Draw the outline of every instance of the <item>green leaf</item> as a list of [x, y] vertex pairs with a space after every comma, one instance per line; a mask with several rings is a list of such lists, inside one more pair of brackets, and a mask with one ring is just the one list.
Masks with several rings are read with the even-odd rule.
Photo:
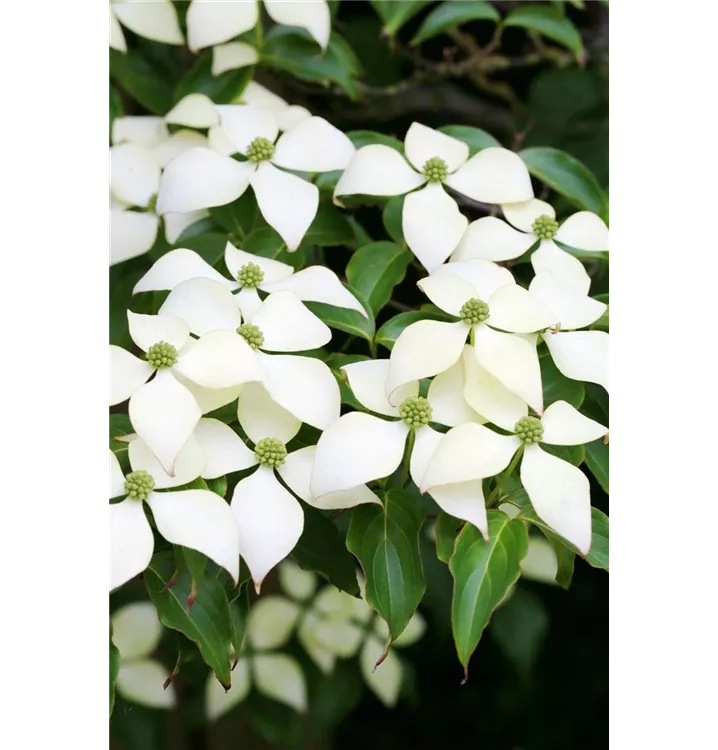
[[407, 247], [403, 232], [403, 208], [405, 196], [401, 195], [390, 198], [383, 209], [382, 218], [385, 229], [392, 240], [403, 248]]
[[320, 201], [316, 216], [304, 237], [303, 242], [322, 247], [327, 246], [354, 245], [354, 234], [346, 214], [332, 203], [331, 197]]
[[213, 51], [208, 49], [201, 52], [192, 68], [180, 81], [174, 91], [174, 101], [177, 102], [190, 93], [201, 93], [207, 96], [216, 104], [228, 104], [240, 99], [243, 92], [249, 82], [253, 77], [254, 67], [250, 66], [227, 71], [217, 76], [212, 75], [211, 69]]
[[246, 252], [267, 258], [276, 259], [286, 247], [280, 235], [272, 227], [264, 227], [254, 230], [248, 234], [242, 245], [242, 249]]
[[557, 562], [556, 583], [564, 589], [569, 589], [573, 575], [575, 559], [575, 553], [568, 548], [558, 536], [552, 536], [549, 540], [551, 542], [557, 557]]
[[303, 503], [304, 517], [304, 528], [301, 536], [291, 555], [297, 564], [304, 570], [316, 572], [336, 587], [354, 596], [359, 594], [354, 560], [347, 550], [344, 541], [334, 523], [320, 511]]
[[228, 601], [223, 586], [213, 577], [204, 577], [195, 601], [188, 613], [185, 605], [191, 590], [191, 577], [187, 570], [181, 571], [175, 583], [167, 588], [174, 571], [174, 558], [172, 554], [163, 552], [154, 556], [144, 575], [147, 590], [157, 610], [159, 621], [168, 628], [179, 631], [197, 645], [205, 662], [211, 667], [220, 683], [228, 690], [231, 685], [230, 658], [230, 646], [232, 634]]
[[533, 30], [563, 45], [579, 56], [583, 54], [583, 45], [580, 34], [572, 22], [547, 3], [535, 4], [526, 4], [522, 4], [508, 15], [504, 22], [505, 26], [512, 26], [521, 27]]
[[384, 494], [382, 507], [375, 505], [361, 505], [354, 509], [346, 541], [348, 549], [359, 560], [366, 578], [366, 600], [388, 624], [390, 640], [395, 640], [403, 631], [414, 613], [425, 592], [426, 587], [419, 547], [419, 535], [424, 519], [424, 513], [420, 503], [414, 496], [397, 489], [391, 489]]
[[403, 26], [417, 13], [432, 0], [401, 0], [401, 2], [396, 2], [392, 0], [371, 0], [372, 5], [383, 22], [383, 27], [382, 34], [387, 36], [393, 38], [400, 29]]
[[473, 127], [458, 125], [449, 125], [439, 128], [440, 131], [465, 143], [469, 146], [469, 151], [471, 156], [483, 149], [491, 147], [501, 147], [501, 143], [497, 140], [489, 133], [481, 129]]
[[280, 25], [275, 25], [267, 35], [261, 57], [262, 62], [269, 66], [284, 70], [301, 79], [325, 85], [336, 82], [354, 101], [360, 97], [354, 79], [359, 70], [358, 62], [350, 47], [337, 33], [333, 31], [326, 51], [322, 54], [315, 42], [306, 31]]
[[207, 484], [209, 489], [222, 497], [226, 496], [228, 485], [226, 476], [221, 476], [216, 478], [207, 480]]
[[240, 585], [241, 593], [237, 597], [229, 603], [231, 627], [231, 644], [234, 651], [234, 663], [236, 663], [242, 650], [242, 646], [245, 633], [250, 606], [248, 587]]
[[396, 138], [379, 132], [363, 130], [351, 131], [345, 133], [349, 138], [357, 149], [367, 145], [372, 145], [376, 144], [385, 145], [398, 151], [403, 154], [403, 143]]
[[392, 318], [385, 322], [377, 332], [375, 338], [376, 344], [381, 345], [390, 350], [392, 349], [398, 337], [404, 329], [413, 323], [423, 320], [436, 320], [449, 321], [454, 320], [440, 311], [420, 310], [400, 313]]
[[609, 293], [596, 295], [593, 298], [607, 305], [606, 309], [602, 316], [591, 325], [591, 328], [600, 330], [609, 331]]
[[117, 439], [135, 433], [128, 415], [124, 414], [109, 414], [110, 449], [114, 452], [127, 452], [129, 443]]
[[203, 577], [207, 567], [207, 558], [204, 554], [186, 547], [178, 547], [181, 549], [182, 557], [193, 581], [196, 585]]
[[462, 521], [442, 511], [438, 515], [434, 529], [435, 533], [436, 547], [437, 557], [443, 562], [448, 563], [454, 550], [455, 541], [461, 525]]
[[243, 240], [252, 230], [262, 226], [263, 222], [253, 191], [247, 190], [240, 198], [226, 205], [209, 208], [211, 219], [231, 234], [231, 239], [239, 241]]
[[354, 410], [365, 411], [366, 409], [356, 398], [344, 378], [341, 368], [345, 365], [360, 361], [365, 361], [370, 358], [365, 355], [334, 353], [329, 356], [325, 361], [330, 368], [336, 379], [340, 389], [341, 401], [344, 404], [350, 405]]
[[455, 581], [452, 605], [452, 628], [458, 657], [464, 667], [465, 681], [468, 676], [468, 663], [494, 610], [499, 606], [509, 589], [519, 578], [521, 560], [525, 557], [528, 547], [528, 533], [526, 525], [518, 518], [513, 520], [500, 511], [491, 510], [487, 512], [488, 522], [489, 542], [485, 541], [478, 529], [469, 523], [464, 526], [456, 541], [449, 567]]
[[595, 212], [606, 219], [608, 210], [608, 202], [606, 197], [594, 175], [579, 161], [572, 156], [560, 150], [546, 147], [526, 148], [519, 152], [531, 174], [551, 187], [579, 208]]
[[585, 445], [585, 450], [586, 454], [585, 458], [586, 464], [589, 469], [606, 493], [609, 493], [609, 445], [604, 443], [602, 438]]
[[199, 254], [207, 263], [214, 266], [218, 261], [224, 257], [224, 252], [227, 242], [227, 235], [213, 232], [210, 232], [185, 239], [180, 247], [193, 250]]
[[305, 302], [304, 304], [325, 323], [329, 326], [372, 342], [375, 331], [375, 324], [374, 317], [368, 304], [356, 290], [351, 290], [365, 309], [368, 317], [366, 318], [357, 311], [316, 302]]
[[173, 105], [171, 90], [169, 83], [158, 75], [155, 67], [134, 50], [131, 54], [123, 54], [116, 50], [110, 49], [110, 76], [126, 93], [155, 115], [165, 115]]
[[443, 2], [434, 8], [430, 14], [426, 17], [419, 30], [412, 40], [410, 45], [417, 45], [465, 22], [484, 19], [499, 22], [500, 14], [490, 3], [477, 0], [454, 0], [450, 2]]
[[112, 715], [115, 701], [115, 686], [120, 664], [120, 656], [119, 651], [112, 641], [112, 628], [110, 624], [109, 655], [109, 669], [110, 691], [110, 696], [109, 700], [110, 706], [110, 716]]
[[124, 114], [124, 110], [121, 98], [118, 92], [114, 87], [110, 87], [109, 94], [110, 131], [110, 142], [112, 142], [112, 132], [114, 120], [118, 117], [120, 117]]
[[584, 462], [586, 454], [585, 449], [583, 445], [565, 446], [546, 444], [542, 444], [542, 449], [551, 454], [573, 465], [578, 467]]
[[559, 400], [565, 401], [578, 409], [582, 405], [585, 395], [585, 387], [582, 382], [566, 378], [557, 368], [549, 352], [545, 350], [539, 358], [544, 396], [544, 407], [548, 407], [552, 403]]
[[403, 280], [408, 266], [412, 259], [412, 254], [395, 243], [387, 242], [376, 242], [358, 249], [352, 256], [346, 268], [347, 279], [352, 288], [360, 292], [369, 303], [375, 315], [384, 307], [391, 298], [394, 287]]

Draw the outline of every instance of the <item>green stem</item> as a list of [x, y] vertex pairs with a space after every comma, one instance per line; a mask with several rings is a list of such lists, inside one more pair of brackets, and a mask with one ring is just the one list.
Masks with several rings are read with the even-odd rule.
[[402, 465], [402, 469], [398, 486], [403, 488], [409, 476], [410, 462], [415, 440], [415, 429], [410, 429], [408, 438], [405, 449]]
[[257, 23], [255, 27], [255, 43], [258, 51], [261, 55], [263, 44], [263, 28], [261, 18], [257, 18]]
[[470, 345], [473, 346], [475, 345], [475, 326], [470, 327], [470, 338], [469, 336], [470, 341]]
[[493, 507], [493, 503], [498, 500], [499, 493], [501, 488], [504, 483], [513, 472], [517, 466], [523, 454], [524, 449], [524, 445], [522, 444], [515, 454], [512, 460], [497, 482], [486, 502], [486, 507], [489, 508]]

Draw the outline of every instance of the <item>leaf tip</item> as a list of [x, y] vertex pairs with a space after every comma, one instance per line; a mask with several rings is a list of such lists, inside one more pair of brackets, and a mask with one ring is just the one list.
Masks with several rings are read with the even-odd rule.
[[461, 687], [467, 683], [468, 679], [468, 664], [464, 667], [464, 671], [463, 678], [460, 683]]
[[373, 674], [380, 665], [381, 665], [388, 655], [389, 649], [392, 641], [390, 637], [386, 645], [382, 654], [377, 661], [374, 666], [372, 672]]

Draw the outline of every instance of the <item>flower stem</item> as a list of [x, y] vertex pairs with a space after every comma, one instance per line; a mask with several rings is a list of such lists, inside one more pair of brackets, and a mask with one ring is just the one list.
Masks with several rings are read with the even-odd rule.
[[499, 478], [494, 488], [486, 501], [486, 507], [489, 508], [493, 507], [494, 502], [498, 503], [500, 489], [504, 483], [513, 472], [517, 466], [523, 454], [524, 449], [524, 445], [522, 444], [517, 451], [506, 469]]
[[410, 462], [415, 440], [415, 429], [410, 429], [402, 463], [402, 467], [398, 486], [402, 488], [404, 487], [409, 476], [410, 468]]

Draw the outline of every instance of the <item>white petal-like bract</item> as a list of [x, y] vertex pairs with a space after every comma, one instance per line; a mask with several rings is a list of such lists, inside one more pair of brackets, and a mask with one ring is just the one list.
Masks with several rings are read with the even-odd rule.
[[313, 116], [303, 120], [281, 136], [277, 142], [272, 162], [278, 166], [291, 170], [309, 172], [322, 172], [345, 169], [356, 150], [350, 139], [342, 132], [323, 118]]
[[153, 533], [145, 514], [142, 502], [128, 498], [121, 502], [110, 506], [111, 537], [110, 541], [111, 553], [110, 591], [114, 590], [146, 569], [152, 557], [154, 546]]
[[603, 437], [608, 433], [608, 428], [585, 416], [565, 401], [557, 401], [548, 406], [541, 420], [544, 430], [541, 442], [556, 445], [581, 445]]
[[334, 190], [334, 196], [361, 194], [384, 196], [400, 195], [415, 189], [424, 183], [425, 179], [410, 167], [400, 153], [388, 146], [377, 144], [371, 144], [358, 149], [345, 169]]
[[529, 173], [522, 159], [515, 152], [499, 147], [489, 147], [480, 151], [472, 157], [453, 174], [449, 175], [445, 182], [450, 187], [474, 200], [489, 203], [500, 204], [526, 201], [534, 197]]
[[466, 143], [427, 126], [414, 122], [409, 128], [405, 137], [405, 150], [407, 158], [417, 171], [421, 172], [426, 162], [433, 158], [441, 158], [446, 164], [449, 172], [455, 172], [469, 157], [469, 148]]

